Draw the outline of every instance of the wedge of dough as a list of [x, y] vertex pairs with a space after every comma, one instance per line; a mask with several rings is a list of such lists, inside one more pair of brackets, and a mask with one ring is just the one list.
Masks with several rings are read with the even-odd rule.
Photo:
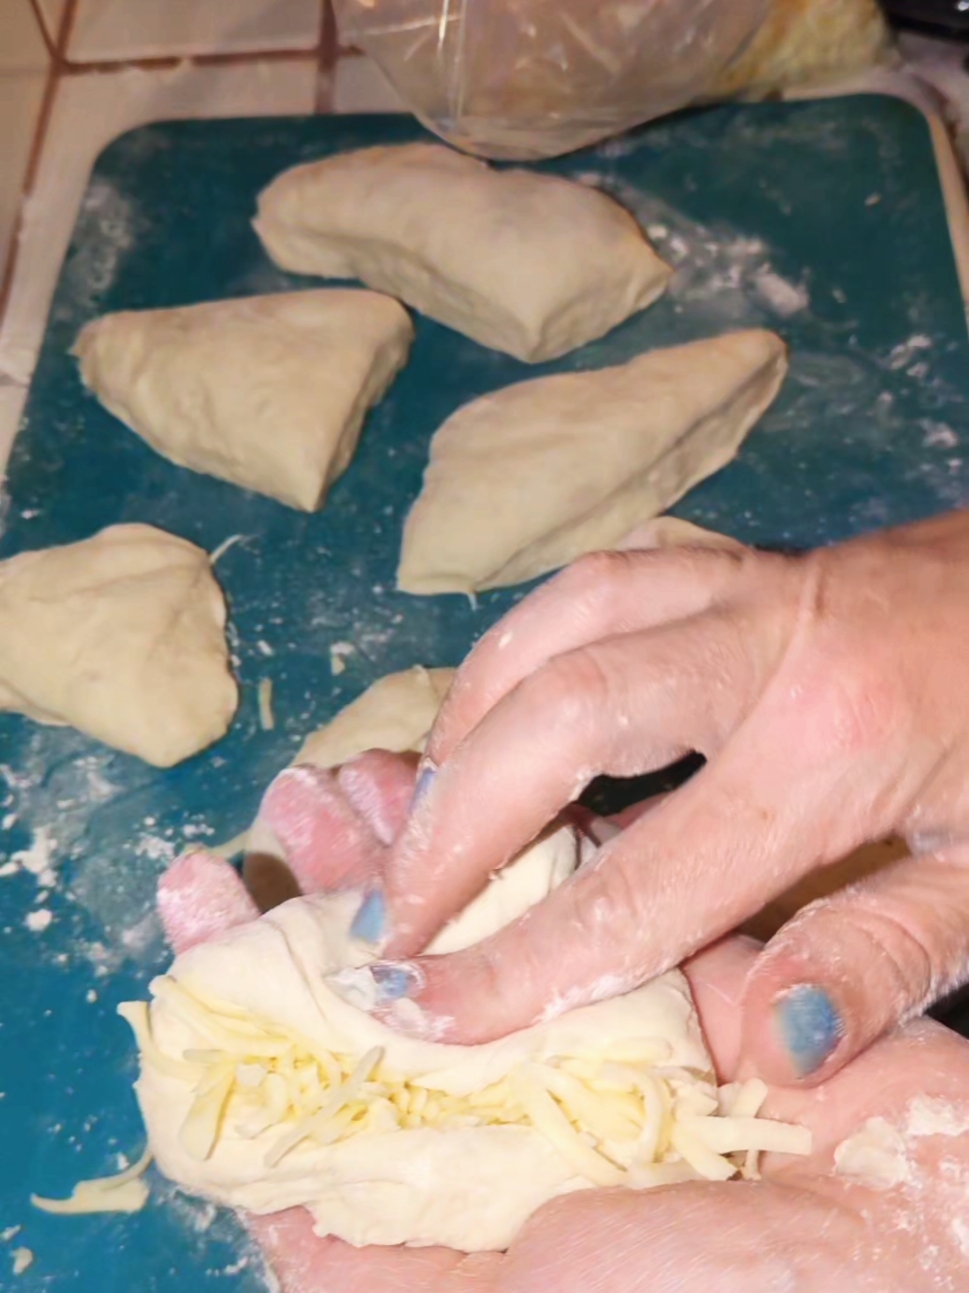
[[271, 258], [284, 269], [327, 277], [356, 278], [485, 345], [533, 363], [554, 358], [605, 334], [633, 313], [651, 304], [664, 291], [672, 270], [655, 255], [632, 216], [605, 194], [585, 185], [525, 170], [495, 170], [485, 163], [436, 144], [417, 143], [344, 153], [283, 172], [260, 196], [255, 227]]
[[[304, 1204], [314, 1216], [317, 1232], [362, 1244], [444, 1245], [466, 1251], [506, 1248], [535, 1209], [554, 1197], [593, 1186], [650, 1186], [688, 1179], [726, 1179], [739, 1173], [747, 1149], [808, 1153], [812, 1139], [807, 1129], [754, 1120], [767, 1088], [756, 1082], [718, 1091], [686, 979], [675, 970], [623, 996], [573, 1011], [486, 1045], [455, 1046], [409, 1038], [369, 1014], [375, 1003], [374, 948], [353, 939], [349, 931], [361, 895], [347, 892], [298, 899], [179, 956], [166, 975], [151, 984], [152, 1002], [122, 1006], [142, 1050], [137, 1093], [158, 1167], [188, 1191], [260, 1214]], [[466, 946], [521, 915], [569, 875], [579, 861], [576, 839], [564, 828], [534, 846], [502, 873], [430, 950], [440, 952]], [[492, 891], [502, 886], [506, 896], [495, 904]]]
[[171, 766], [205, 748], [225, 733], [237, 706], [237, 687], [230, 670], [224, 631], [227, 610], [206, 553], [190, 543], [144, 524], [114, 525], [83, 542], [18, 555], [0, 564], [0, 709], [17, 711], [43, 723], [69, 724], [110, 745], [161, 767]]
[[381, 397], [406, 360], [414, 331], [406, 311], [393, 299], [372, 292], [334, 289], [213, 302], [181, 308], [118, 313], [95, 320], [83, 329], [75, 345], [83, 380], [108, 409], [172, 462], [270, 496], [293, 508], [312, 511], [321, 506], [331, 483], [346, 469], [353, 455], [367, 410]]
[[337, 767], [368, 749], [381, 749], [397, 753], [421, 751], [456, 670], [446, 668], [428, 669], [415, 665], [410, 669], [385, 676], [370, 686], [362, 695], [345, 707], [330, 721], [307, 738], [294, 760], [296, 764], [309, 763], [322, 768]]
[[643, 355], [618, 368], [557, 375], [515, 385], [479, 399], [458, 410], [434, 435], [422, 490], [405, 523], [397, 586], [410, 593], [472, 592], [526, 581], [562, 566], [585, 553], [612, 546], [732, 459], [743, 439], [776, 396], [788, 367], [784, 343], [771, 332], [750, 330]]

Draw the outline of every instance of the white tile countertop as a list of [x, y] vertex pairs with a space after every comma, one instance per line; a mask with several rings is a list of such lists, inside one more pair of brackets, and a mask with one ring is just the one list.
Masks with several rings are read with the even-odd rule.
[[[16, 432], [46, 321], [48, 307], [91, 166], [104, 145], [126, 130], [159, 119], [398, 110], [403, 105], [371, 59], [340, 49], [327, 0], [189, 0], [0, 0], [0, 471]], [[969, 47], [906, 36], [901, 43], [907, 66], [899, 71], [878, 71], [848, 85], [824, 88], [826, 94], [879, 89], [907, 97], [933, 117], [965, 292], [969, 297], [969, 222], [962, 179], [941, 118], [946, 116], [958, 146], [969, 145], [969, 77], [964, 66]]]

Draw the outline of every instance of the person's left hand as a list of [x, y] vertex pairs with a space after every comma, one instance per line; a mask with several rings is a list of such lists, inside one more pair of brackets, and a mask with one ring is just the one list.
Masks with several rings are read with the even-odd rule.
[[[338, 1240], [314, 1236], [310, 1214], [302, 1209], [244, 1219], [288, 1293], [545, 1293], [736, 1293], [918, 1292], [962, 1288], [969, 1272], [969, 1224], [964, 1220], [969, 1171], [969, 1045], [939, 1025], [918, 1020], [874, 1046], [816, 1090], [772, 1090], [765, 1115], [810, 1126], [815, 1139], [811, 1158], [765, 1157], [762, 1182], [692, 1183], [647, 1191], [587, 1190], [550, 1202], [530, 1220], [508, 1252], [466, 1255], [443, 1249], [352, 1248]], [[413, 761], [372, 753], [332, 774], [302, 767], [283, 774], [269, 792], [265, 811], [285, 844], [294, 876], [304, 892], [351, 887], [369, 890], [380, 877], [390, 843], [405, 814], [413, 786]], [[159, 886], [159, 910], [176, 952], [259, 914], [233, 867], [206, 854], [187, 854], [172, 866]], [[757, 945], [736, 937], [707, 950], [685, 967], [721, 1082], [751, 1075], [739, 1071], [741, 998]], [[899, 1178], [891, 1188], [870, 1189], [833, 1172], [835, 1147], [875, 1117], [901, 1133], [881, 1163]]]

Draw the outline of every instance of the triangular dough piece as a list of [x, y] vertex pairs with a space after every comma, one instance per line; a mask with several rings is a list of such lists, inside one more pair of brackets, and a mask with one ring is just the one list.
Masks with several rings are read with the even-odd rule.
[[385, 676], [374, 683], [359, 697], [344, 708], [330, 721], [307, 738], [294, 760], [296, 764], [309, 763], [322, 768], [332, 768], [343, 764], [366, 750], [379, 749], [397, 753], [421, 752], [455, 672], [446, 668], [428, 669], [415, 665], [410, 669]]
[[111, 745], [162, 767], [173, 765], [211, 744], [225, 733], [237, 706], [237, 688], [230, 671], [224, 631], [227, 610], [207, 553], [188, 542], [144, 524], [111, 526], [85, 542], [21, 554], [0, 564], [0, 709], [17, 711], [43, 723], [69, 724]]
[[561, 374], [519, 384], [479, 399], [458, 410], [434, 435], [422, 490], [405, 523], [398, 587], [410, 593], [470, 592], [522, 582], [562, 566], [589, 551], [610, 547], [732, 459], [742, 440], [777, 394], [787, 368], [784, 342], [768, 331], [746, 331], [642, 355], [623, 366], [592, 372]]
[[260, 195], [255, 228], [272, 259], [284, 269], [327, 277], [356, 278], [483, 344], [532, 362], [555, 358], [606, 333], [633, 313], [651, 304], [665, 289], [672, 270], [655, 255], [632, 216], [609, 196], [589, 186], [534, 171], [499, 169], [440, 145], [416, 143], [348, 152], [285, 171]]
[[406, 360], [414, 329], [405, 310], [393, 299], [371, 292], [334, 289], [213, 302], [179, 308], [110, 314], [85, 326], [75, 345], [85, 383], [112, 412], [170, 461], [273, 497], [294, 508], [311, 511], [321, 506], [329, 485], [346, 469], [354, 452], [366, 412], [380, 398]]

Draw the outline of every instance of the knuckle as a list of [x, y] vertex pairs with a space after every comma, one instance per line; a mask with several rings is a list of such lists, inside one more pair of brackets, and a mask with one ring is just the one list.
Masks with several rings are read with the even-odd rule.
[[889, 669], [881, 670], [875, 660], [860, 657], [852, 648], [845, 652], [824, 653], [816, 671], [814, 685], [821, 739], [830, 751], [849, 755], [866, 752], [878, 747], [902, 726], [905, 707], [903, 690]]
[[612, 692], [610, 679], [593, 649], [583, 648], [554, 658], [521, 685], [531, 708], [540, 721], [547, 722], [552, 718], [555, 728], [585, 730], [593, 726], [599, 716], [608, 711]]
[[867, 753], [882, 747], [894, 737], [906, 735], [910, 708], [904, 679], [891, 654], [891, 644], [858, 634], [851, 625], [840, 620], [837, 624], [815, 623], [795, 656], [786, 694], [791, 716], [803, 738], [806, 756], [826, 760]]
[[633, 554], [609, 550], [601, 550], [582, 555], [558, 576], [558, 581], [575, 592], [600, 590], [623, 576], [631, 567], [633, 560]]
[[[491, 1019], [514, 1020], [521, 1016], [523, 1004], [540, 993], [544, 998], [548, 967], [537, 962], [528, 940], [517, 937], [518, 929], [514, 925], [476, 945], [465, 954], [470, 959], [461, 978], [461, 1009], [466, 1013], [467, 990], [469, 982], [474, 983], [474, 994], [482, 1004], [482, 1017]], [[541, 998], [535, 1004], [541, 1011]]]
[[887, 1024], [894, 1024], [921, 1012], [949, 988], [950, 966], [942, 948], [934, 947], [930, 935], [902, 913], [863, 903], [863, 895], [857, 895], [853, 909], [848, 909], [852, 928], [867, 944], [874, 959], [881, 963], [889, 1001]]
[[601, 964], [608, 963], [612, 969], [599, 986], [603, 991], [592, 995], [609, 995], [628, 990], [640, 980], [643, 944], [640, 895], [638, 886], [628, 867], [614, 858], [611, 864], [592, 867], [562, 888], [562, 925], [569, 930], [570, 940]]
[[608, 614], [625, 592], [629, 577], [639, 554], [602, 550], [583, 555], [562, 571], [547, 585], [548, 595], [568, 601], [572, 605], [581, 609], [583, 616], [594, 619]]

